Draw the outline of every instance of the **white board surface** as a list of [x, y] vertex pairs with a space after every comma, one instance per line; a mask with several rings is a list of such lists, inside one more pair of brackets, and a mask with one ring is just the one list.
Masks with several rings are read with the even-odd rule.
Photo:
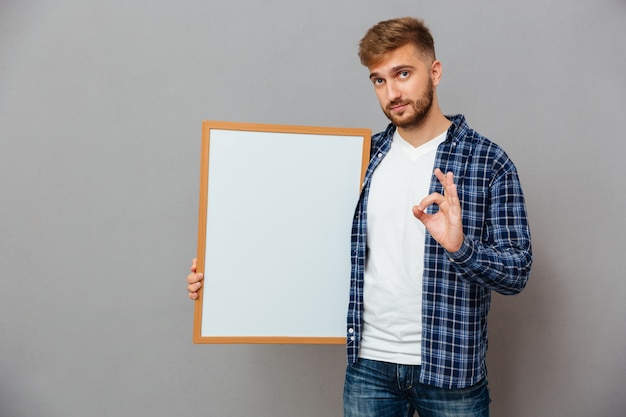
[[351, 221], [360, 190], [365, 152], [369, 152], [369, 131], [362, 129], [359, 134], [348, 135], [340, 129], [342, 134], [262, 131], [208, 128], [208, 139], [208, 161], [205, 214], [206, 236], [203, 254], [204, 282], [201, 304], [200, 333], [195, 342], [264, 343], [281, 342], [317, 343], [315, 338], [330, 343], [343, 343], [349, 290]]

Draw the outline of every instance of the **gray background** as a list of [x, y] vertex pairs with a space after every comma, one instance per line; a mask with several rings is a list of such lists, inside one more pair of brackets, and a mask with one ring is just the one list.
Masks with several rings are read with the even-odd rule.
[[496, 296], [491, 314], [489, 363], [494, 417], [619, 416], [624, 414], [626, 327], [624, 317], [624, 213], [626, 202], [623, 181], [626, 44], [626, 3], [622, 0], [436, 1], [263, 1], [1, 0], [0, 5], [0, 314], [0, 417], [145, 416], [340, 416], [345, 354], [341, 346], [212, 346], [191, 344], [193, 302], [187, 301], [184, 280], [196, 247], [200, 136], [202, 119], [383, 129], [386, 124], [366, 75], [356, 57], [356, 44], [366, 29], [381, 19], [411, 14], [425, 18], [434, 34], [445, 74], [438, 92], [444, 113], [464, 112], [473, 127], [502, 145], [518, 165], [528, 200], [536, 259], [528, 289], [517, 297]]

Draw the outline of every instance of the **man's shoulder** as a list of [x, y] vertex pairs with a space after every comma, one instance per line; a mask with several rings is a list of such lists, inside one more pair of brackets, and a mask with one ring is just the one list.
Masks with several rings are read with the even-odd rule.
[[478, 132], [469, 126], [463, 115], [460, 114], [452, 116], [445, 116], [452, 121], [451, 134], [452, 139], [458, 143], [464, 145], [469, 146], [482, 152], [486, 152], [494, 154], [505, 154], [503, 148], [491, 139]]
[[453, 125], [451, 132], [452, 140], [457, 142], [456, 150], [461, 152], [461, 154], [472, 155], [472, 160], [474, 164], [483, 164], [496, 171], [502, 171], [507, 172], [516, 169], [515, 165], [506, 152], [500, 145], [470, 127], [462, 115], [446, 116], [452, 121]]

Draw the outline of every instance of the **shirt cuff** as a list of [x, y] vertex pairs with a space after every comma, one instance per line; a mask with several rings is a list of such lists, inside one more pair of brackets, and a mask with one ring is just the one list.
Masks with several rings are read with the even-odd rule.
[[447, 252], [448, 257], [449, 261], [454, 263], [461, 264], [466, 263], [472, 259], [474, 255], [474, 250], [475, 252], [473, 241], [465, 237], [463, 242], [459, 250], [455, 252]]

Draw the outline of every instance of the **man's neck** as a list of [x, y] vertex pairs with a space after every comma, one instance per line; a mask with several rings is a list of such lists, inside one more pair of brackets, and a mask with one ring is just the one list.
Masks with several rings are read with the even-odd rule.
[[424, 122], [418, 126], [414, 127], [404, 128], [399, 127], [398, 131], [402, 138], [415, 147], [418, 147], [435, 138], [448, 129], [451, 123], [440, 111], [437, 110], [431, 113]]

